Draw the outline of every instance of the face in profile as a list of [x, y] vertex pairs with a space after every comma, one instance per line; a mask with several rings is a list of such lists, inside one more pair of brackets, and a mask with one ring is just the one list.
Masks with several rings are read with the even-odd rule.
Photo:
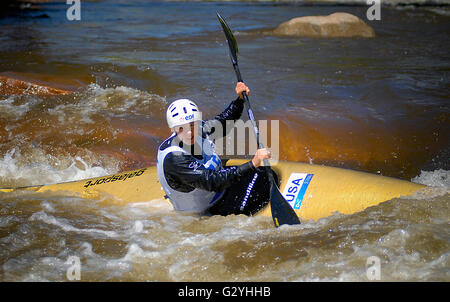
[[182, 142], [187, 145], [192, 145], [194, 144], [199, 132], [199, 122], [198, 121], [194, 122], [175, 127], [174, 131], [178, 134], [177, 135]]

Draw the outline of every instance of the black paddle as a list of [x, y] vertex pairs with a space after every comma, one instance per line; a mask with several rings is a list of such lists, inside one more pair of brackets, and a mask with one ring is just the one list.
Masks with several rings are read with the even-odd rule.
[[[283, 224], [290, 224], [288, 225], [301, 224], [295, 212], [280, 192], [271, 173], [270, 165], [267, 159], [264, 159], [264, 164], [269, 177], [271, 194], [270, 200], [272, 216], [275, 226], [277, 227]], [[237, 61], [238, 48], [236, 40], [231, 30], [223, 18], [217, 12], [217, 16], [220, 22], [226, 37], [230, 52], [230, 56], [237, 78], [237, 82], [243, 82]], [[243, 93], [244, 101], [248, 114], [249, 118], [251, 121], [255, 135], [257, 140], [258, 148], [264, 148], [263, 144], [260, 141], [258, 128], [250, 104], [248, 96], [244, 91]]]

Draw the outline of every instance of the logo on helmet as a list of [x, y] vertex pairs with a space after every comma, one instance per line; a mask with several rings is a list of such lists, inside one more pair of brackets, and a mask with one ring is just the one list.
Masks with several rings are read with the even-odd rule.
[[193, 120], [194, 118], [194, 114], [190, 114], [192, 115], [188, 115], [184, 117], [180, 117], [179, 120], [181, 122], [190, 121], [188, 120]]

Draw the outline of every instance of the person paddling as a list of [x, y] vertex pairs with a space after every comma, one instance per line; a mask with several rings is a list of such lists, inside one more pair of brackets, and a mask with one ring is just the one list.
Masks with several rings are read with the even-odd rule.
[[225, 129], [226, 121], [230, 120], [237, 121], [241, 116], [244, 105], [243, 92], [250, 93], [250, 89], [242, 82], [237, 82], [235, 90], [238, 96], [224, 111], [211, 120], [202, 120], [198, 106], [192, 101], [188, 99], [179, 99], [171, 103], [167, 108], [166, 117], [168, 125], [173, 132], [159, 147], [157, 157], [157, 174], [162, 187], [175, 210], [215, 215], [243, 214], [251, 215], [257, 212], [269, 202], [270, 194], [270, 187], [267, 173], [261, 166], [264, 159], [269, 159], [271, 155], [267, 148], [258, 149], [251, 160], [239, 166], [224, 167], [215, 150], [215, 146], [211, 137], [214, 132], [214, 139], [218, 136], [214, 129]]

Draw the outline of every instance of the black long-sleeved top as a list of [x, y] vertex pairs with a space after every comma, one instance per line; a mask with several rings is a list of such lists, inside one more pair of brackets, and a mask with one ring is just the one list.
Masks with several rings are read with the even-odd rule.
[[[217, 170], [206, 169], [198, 160], [203, 160], [202, 155], [197, 155], [196, 152], [185, 153], [181, 152], [171, 152], [165, 157], [163, 165], [164, 169], [164, 174], [168, 183], [173, 189], [183, 192], [189, 192], [197, 188], [209, 191], [221, 192], [235, 182], [239, 180], [241, 176], [255, 169], [251, 161], [239, 166], [228, 167]], [[242, 99], [237, 98], [221, 113], [211, 120], [202, 121], [201, 134], [203, 139], [206, 139], [219, 128], [217, 123], [220, 123], [224, 132], [222, 135], [215, 133], [216, 137], [225, 135], [226, 121], [229, 120], [237, 121], [241, 116], [244, 105]], [[161, 144], [160, 149], [161, 151], [170, 146], [177, 145], [183, 148], [183, 143], [176, 135], [172, 135], [171, 137]], [[192, 145], [190, 150], [201, 147]]]

